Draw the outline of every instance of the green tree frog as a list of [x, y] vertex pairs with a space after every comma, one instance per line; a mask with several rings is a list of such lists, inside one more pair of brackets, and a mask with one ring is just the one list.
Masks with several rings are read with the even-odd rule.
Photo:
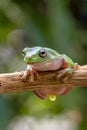
[[[38, 71], [49, 71], [60, 70], [57, 72], [59, 72], [57, 76], [60, 79], [64, 82], [69, 78], [70, 78], [70, 75], [71, 77], [75, 69], [78, 69], [78, 64], [73, 62], [72, 59], [67, 56], [63, 54], [60, 54], [56, 51], [50, 48], [45, 47], [41, 47], [37, 46], [37, 47], [30, 48], [28, 47], [24, 48], [23, 53], [24, 57], [24, 61], [28, 64], [27, 67], [27, 68], [23, 75], [22, 79], [26, 80], [29, 75], [30, 77], [30, 82], [34, 82], [34, 76], [36, 75], [38, 78]], [[43, 99], [47, 96], [49, 96], [49, 97], [53, 102], [56, 98], [56, 95], [63, 95], [69, 92], [72, 88], [72, 86], [68, 87], [60, 88], [56, 88], [50, 89], [46, 88], [39, 90], [35, 90], [34, 93], [39, 97], [42, 99]]]

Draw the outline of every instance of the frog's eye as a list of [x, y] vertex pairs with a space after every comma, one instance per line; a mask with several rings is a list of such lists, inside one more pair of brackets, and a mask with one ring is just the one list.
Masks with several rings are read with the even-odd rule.
[[40, 57], [44, 57], [48, 54], [47, 53], [45, 49], [41, 49], [39, 52]]

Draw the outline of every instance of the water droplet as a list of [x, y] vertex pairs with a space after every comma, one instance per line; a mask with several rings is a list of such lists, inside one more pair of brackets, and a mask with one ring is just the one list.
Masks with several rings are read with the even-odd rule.
[[57, 100], [56, 99], [56, 95], [48, 95], [50, 100], [53, 101]]

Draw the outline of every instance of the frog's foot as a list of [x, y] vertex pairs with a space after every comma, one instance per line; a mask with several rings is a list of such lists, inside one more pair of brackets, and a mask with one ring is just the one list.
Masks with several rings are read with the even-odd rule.
[[64, 82], [68, 80], [72, 75], [74, 71], [74, 68], [67, 68], [63, 69], [59, 71], [58, 70], [57, 78], [61, 80], [60, 81]]
[[26, 81], [29, 76], [30, 78], [30, 83], [34, 82], [35, 78], [35, 74], [38, 79], [39, 77], [39, 76], [38, 72], [32, 67], [30, 65], [26, 71], [24, 71], [22, 78], [23, 81]]
[[71, 91], [72, 87], [73, 86], [68, 86], [67, 88], [66, 86], [60, 95], [65, 95]]
[[46, 97], [46, 93], [42, 90], [35, 90], [33, 91], [35, 95], [41, 99], [44, 99]]
[[39, 97], [40, 99], [44, 99], [48, 96], [51, 101], [55, 101], [56, 100], [56, 96], [59, 95], [65, 95], [70, 92], [70, 91], [72, 88], [72, 86], [64, 86], [66, 87], [56, 88], [58, 87], [54, 88], [56, 87], [49, 89], [47, 88], [36, 90], [33, 91], [35, 95]]

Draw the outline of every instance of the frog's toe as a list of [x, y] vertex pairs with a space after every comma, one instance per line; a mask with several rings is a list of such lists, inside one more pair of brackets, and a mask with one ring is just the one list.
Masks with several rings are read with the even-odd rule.
[[29, 75], [29, 71], [27, 72], [28, 71], [24, 71], [22, 77], [20, 78], [24, 81], [26, 81]]
[[74, 70], [78, 70], [80, 66], [78, 63], [75, 63], [74, 66]]
[[29, 70], [24, 71], [24, 73], [22, 77], [20, 78], [24, 81], [26, 81], [28, 78], [29, 76], [29, 82], [32, 83], [33, 83], [35, 79], [35, 75], [37, 78], [40, 78], [38, 72], [36, 70], [32, 69], [33, 70], [27, 69]]
[[30, 83], [33, 83], [35, 81], [35, 77], [38, 79], [40, 79], [40, 77], [38, 73], [34, 68], [31, 72], [30, 70]]

